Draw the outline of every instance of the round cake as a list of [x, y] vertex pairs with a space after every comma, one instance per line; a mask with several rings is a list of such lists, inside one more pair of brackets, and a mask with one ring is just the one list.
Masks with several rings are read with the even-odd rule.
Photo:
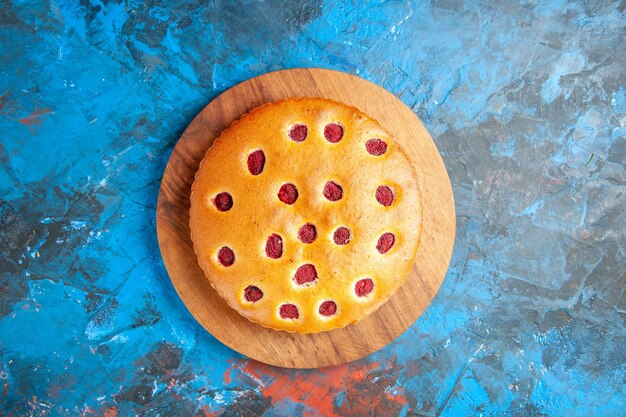
[[421, 205], [417, 179], [410, 161], [396, 141], [373, 119], [357, 109], [335, 101], [317, 98], [294, 98], [260, 106], [243, 116], [222, 133], [205, 155], [192, 186], [190, 213], [191, 236], [199, 264], [212, 285], [231, 307], [250, 320], [268, 328], [304, 333], [326, 331], [355, 323], [375, 311], [394, 294], [405, 280], [416, 256], [421, 230]]

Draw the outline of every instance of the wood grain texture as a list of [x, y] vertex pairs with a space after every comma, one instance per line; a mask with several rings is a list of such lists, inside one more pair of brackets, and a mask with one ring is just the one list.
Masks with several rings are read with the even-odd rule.
[[[166, 268], [179, 295], [191, 313], [212, 335], [231, 348], [253, 359], [277, 366], [295, 368], [314, 368], [335, 365], [361, 358], [387, 345], [414, 323], [435, 296], [444, 278], [453, 249], [456, 223], [452, 191], [444, 164], [429, 134], [414, 113], [392, 94], [377, 85], [349, 74], [323, 69], [293, 69], [269, 73], [246, 81], [224, 92], [203, 109], [189, 125], [173, 151], [163, 177], [157, 206], [157, 229], [159, 243]], [[196, 170], [206, 151], [223, 129], [254, 107], [284, 98], [305, 96], [329, 98], [354, 106], [376, 119], [396, 137], [414, 162], [423, 199], [423, 232], [416, 260], [407, 280], [395, 295], [377, 311], [357, 324], [322, 333], [304, 335], [268, 329], [249, 321], [227, 305], [211, 286], [197, 263], [189, 232], [189, 194]]]

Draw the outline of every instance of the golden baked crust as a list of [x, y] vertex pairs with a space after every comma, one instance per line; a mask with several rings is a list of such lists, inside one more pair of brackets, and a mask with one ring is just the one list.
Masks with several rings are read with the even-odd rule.
[[415, 259], [421, 230], [421, 203], [415, 172], [408, 158], [395, 140], [374, 120], [355, 108], [331, 100], [316, 98], [296, 98], [263, 105], [245, 115], [222, 133], [205, 155], [192, 186], [190, 214], [191, 235], [199, 264], [212, 285], [231, 307], [252, 321], [273, 329], [311, 333], [342, 327], [360, 320], [377, 309], [392, 296], [404, 281]]

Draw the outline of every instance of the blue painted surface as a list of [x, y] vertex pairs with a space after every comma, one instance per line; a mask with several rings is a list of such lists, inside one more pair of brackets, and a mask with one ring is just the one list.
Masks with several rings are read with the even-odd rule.
[[[0, 416], [23, 416], [320, 415], [432, 416], [497, 415], [524, 416], [624, 416], [626, 359], [626, 194], [625, 5], [617, 2], [406, 2], [325, 2], [249, 1], [240, 6], [223, 0], [189, 3], [170, 1], [34, 1], [4, 3], [0, 12], [0, 386]], [[330, 369], [306, 371], [276, 369], [246, 360], [212, 338], [192, 319], [174, 292], [160, 258], [155, 232], [155, 207], [160, 179], [174, 143], [195, 114], [216, 95], [238, 82], [272, 70], [305, 66], [328, 67], [360, 75], [394, 92], [425, 122], [440, 150], [453, 182], [459, 230], [450, 270], [438, 296], [417, 323], [396, 342], [366, 359]]]

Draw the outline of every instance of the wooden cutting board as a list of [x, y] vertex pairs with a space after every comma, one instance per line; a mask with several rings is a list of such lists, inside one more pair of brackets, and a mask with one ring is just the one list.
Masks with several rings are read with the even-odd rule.
[[[436, 294], [445, 276], [454, 244], [456, 219], [451, 187], [444, 164], [429, 134], [414, 113], [392, 94], [376, 85], [353, 75], [325, 69], [291, 69], [266, 74], [243, 82], [226, 91], [206, 106], [194, 119], [183, 134], [171, 155], [162, 180], [157, 209], [157, 229], [159, 243], [164, 262], [173, 284], [188, 309], [200, 324], [224, 344], [246, 356], [271, 365], [294, 368], [314, 368], [335, 365], [361, 358], [389, 344], [415, 322]], [[227, 305], [210, 285], [196, 261], [189, 230], [189, 195], [195, 173], [204, 154], [219, 134], [235, 120], [259, 105], [285, 98], [306, 96], [329, 98], [354, 106], [376, 119], [400, 142], [414, 162], [423, 199], [423, 233], [416, 261], [407, 280], [395, 295], [375, 313], [356, 324], [328, 332], [303, 335], [268, 329], [249, 321]]]

